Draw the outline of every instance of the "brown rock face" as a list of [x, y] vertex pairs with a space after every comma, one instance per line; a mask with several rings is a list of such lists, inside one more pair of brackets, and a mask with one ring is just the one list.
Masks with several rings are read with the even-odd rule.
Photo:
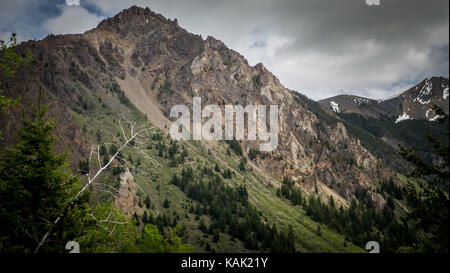
[[114, 201], [114, 206], [120, 209], [125, 214], [129, 217], [136, 213], [142, 216], [144, 209], [138, 206], [139, 199], [137, 193], [139, 190], [139, 186], [135, 183], [134, 178], [130, 171], [129, 172], [128, 167], [120, 176], [120, 185], [119, 189], [118, 196]]
[[[42, 65], [36, 65], [25, 70], [22, 76], [35, 82], [34, 87], [29, 87], [30, 92], [43, 89], [65, 105], [72, 105], [77, 99], [80, 89], [91, 94], [107, 93], [107, 82], [113, 79], [117, 82], [130, 100], [157, 125], [170, 125], [168, 115], [172, 106], [185, 103], [191, 110], [193, 96], [202, 97], [202, 105], [216, 104], [222, 107], [227, 104], [239, 104], [244, 106], [250, 104], [279, 105], [279, 133], [278, 148], [272, 152], [256, 158], [253, 163], [270, 177], [278, 179], [288, 175], [300, 187], [311, 194], [316, 190], [323, 196], [334, 195], [344, 203], [354, 197], [354, 190], [358, 187], [374, 188], [380, 178], [390, 177], [391, 173], [382, 167], [379, 161], [360, 144], [359, 140], [350, 137], [345, 126], [334, 114], [303, 96], [284, 87], [275, 76], [261, 64], [250, 66], [243, 56], [225, 46], [222, 42], [210, 37], [205, 40], [182, 29], [177, 23], [147, 9], [133, 7], [100, 23], [98, 27], [81, 35], [50, 36], [41, 41], [25, 43], [21, 46], [30, 48], [37, 57], [43, 52]], [[26, 95], [26, 84], [19, 82], [10, 91]], [[251, 148], [258, 148], [258, 141], [242, 141], [245, 153]], [[67, 127], [74, 120], [70, 116], [63, 120]], [[69, 143], [77, 133], [62, 137]], [[74, 146], [86, 141], [80, 136]], [[64, 131], [80, 129], [74, 126]], [[64, 107], [57, 113], [65, 113]]]

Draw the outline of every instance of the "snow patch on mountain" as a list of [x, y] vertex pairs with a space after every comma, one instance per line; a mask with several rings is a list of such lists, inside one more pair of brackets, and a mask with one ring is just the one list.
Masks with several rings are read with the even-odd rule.
[[357, 97], [352, 97], [351, 99], [353, 103], [354, 103], [360, 106], [360, 105], [369, 104], [370, 102], [370, 100], [365, 98]]
[[429, 119], [429, 121], [435, 121], [443, 116], [437, 115], [434, 117]]
[[433, 84], [430, 77], [425, 82], [419, 93], [415, 99], [412, 101], [416, 102], [416, 101], [421, 103], [422, 104], [426, 104], [430, 103], [431, 99], [430, 98], [432, 94]]
[[339, 104], [334, 101], [330, 101], [330, 103], [332, 110], [333, 111], [337, 113], [341, 112], [340, 111], [339, 108]]
[[409, 117], [409, 115], [404, 112], [402, 113], [404, 114], [402, 114], [396, 119], [395, 123], [396, 123], [406, 120], [411, 119], [413, 119]]

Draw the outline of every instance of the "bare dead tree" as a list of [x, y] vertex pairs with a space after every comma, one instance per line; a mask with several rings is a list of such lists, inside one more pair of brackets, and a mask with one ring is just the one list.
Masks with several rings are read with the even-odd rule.
[[[157, 126], [152, 126], [148, 127], [144, 126], [136, 127], [137, 122], [132, 122], [128, 120], [125, 116], [123, 116], [124, 120], [129, 124], [130, 130], [130, 135], [128, 136], [125, 131], [122, 124], [122, 118], [119, 119], [119, 125], [123, 135], [125, 141], [117, 150], [111, 157], [108, 162], [103, 166], [100, 159], [100, 146], [98, 145], [91, 148], [89, 159], [90, 162], [95, 152], [97, 153], [98, 169], [95, 174], [91, 177], [91, 170], [86, 174], [87, 182], [77, 194], [75, 195], [69, 205], [73, 205], [76, 200], [95, 182], [102, 172], [104, 172], [110, 165], [118, 156], [122, 150], [128, 146], [133, 148], [144, 154], [151, 162], [157, 166], [160, 166], [155, 160], [139, 148], [131, 144], [132, 141], [142, 134], [147, 133], [158, 128]], [[41, 247], [45, 244], [51, 231], [52, 227], [50, 227], [49, 231], [47, 231], [40, 241], [36, 248], [34, 252], [37, 253]], [[64, 213], [61, 213], [55, 220], [53, 223], [53, 226], [59, 223], [60, 220], [64, 217]], [[97, 223], [102, 223], [108, 220], [110, 216], [105, 220], [101, 220]]]

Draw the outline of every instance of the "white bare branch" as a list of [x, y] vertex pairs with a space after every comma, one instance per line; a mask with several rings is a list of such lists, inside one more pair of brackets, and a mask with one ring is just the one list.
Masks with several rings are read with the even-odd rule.
[[[94, 182], [103, 171], [107, 169], [109, 165], [113, 162], [120, 152], [123, 149], [129, 145], [131, 141], [143, 133], [147, 133], [152, 130], [158, 128], [153, 126], [151, 127], [140, 127], [143, 128], [135, 132], [134, 128], [136, 123], [131, 123], [125, 118], [131, 127], [131, 134], [128, 139], [121, 123], [121, 119], [119, 119], [119, 125], [121, 129], [125, 139], [125, 143], [122, 144], [108, 162], [103, 167], [100, 161], [100, 149], [97, 145], [97, 157], [99, 164], [99, 168], [96, 173], [91, 179], [90, 172], [86, 175], [88, 181], [84, 187], [77, 193], [70, 203], [70, 205], [82, 195]], [[49, 235], [51, 230], [49, 230], [43, 237], [40, 241], [34, 252], [37, 253], [42, 246], [46, 241]], [[58, 224], [61, 219], [65, 214], [60, 214], [53, 223], [54, 225]], [[89, 159], [91, 159], [93, 151], [96, 149], [94, 147], [91, 151]]]
[[147, 158], [151, 161], [151, 163], [157, 167], [159, 167], [159, 163], [151, 157], [146, 153], [139, 148], [131, 144], [129, 144], [127, 145], [135, 149], [139, 152], [141, 153]]
[[153, 127], [149, 128], [145, 128], [140, 130], [132, 135], [116, 152], [110, 159], [106, 165], [102, 166], [92, 178], [88, 177], [88, 182], [78, 193], [74, 198], [75, 201], [87, 188], [88, 188], [103, 171], [110, 165], [120, 152], [123, 149], [138, 135], [143, 132], [149, 130], [156, 129]]
[[110, 188], [110, 189], [115, 191], [119, 193], [119, 190], [115, 188], [110, 185], [103, 183], [98, 183], [98, 182], [95, 184], [99, 185]]
[[93, 191], [100, 192], [104, 192], [110, 195], [115, 198], [116, 198], [119, 196], [117, 195], [113, 192], [105, 189], [93, 189]]
[[99, 168], [102, 168], [102, 165], [100, 159], [100, 148], [101, 147], [97, 146], [97, 154], [98, 164]]
[[[127, 221], [123, 222], [121, 222], [113, 220], [109, 220], [111, 217], [113, 212], [111, 209], [106, 219], [100, 220], [97, 219], [93, 213], [86, 214], [91, 217], [97, 222], [97, 226], [98, 226], [104, 229], [105, 231], [109, 232], [109, 235], [112, 235], [117, 225], [123, 225], [128, 223]], [[114, 224], [114, 225], [111, 231], [107, 226], [103, 225], [103, 223], [110, 224]]]
[[123, 128], [122, 124], [121, 123], [121, 119], [119, 119], [119, 125], [123, 134], [125, 141], [129, 141], [127, 139], [127, 137]]
[[134, 173], [138, 173], [138, 172], [146, 176], [149, 176], [149, 173], [146, 172], [140, 168], [137, 167], [132, 164], [125, 159], [118, 156], [117, 155], [117, 159], [121, 161], [123, 161], [123, 164], [124, 162], [126, 166], [131, 168], [131, 170], [132, 168]]

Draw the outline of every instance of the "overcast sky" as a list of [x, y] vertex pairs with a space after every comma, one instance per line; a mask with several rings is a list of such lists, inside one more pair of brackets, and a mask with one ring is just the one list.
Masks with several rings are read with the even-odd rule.
[[205, 38], [209, 35], [221, 40], [228, 46], [245, 56], [252, 65], [262, 62], [286, 87], [300, 92], [316, 100], [339, 94], [353, 94], [378, 99], [388, 98], [396, 95], [429, 76], [443, 76], [449, 78], [449, 0], [380, 0], [380, 6], [370, 6], [363, 0], [172, 0], [0, 0], [0, 39], [7, 39], [11, 32], [17, 32], [20, 40], [41, 39], [48, 34], [81, 33], [94, 27], [103, 19], [112, 16], [122, 9], [135, 5], [147, 7], [172, 19], [177, 18], [180, 25], [192, 33], [200, 34]]

